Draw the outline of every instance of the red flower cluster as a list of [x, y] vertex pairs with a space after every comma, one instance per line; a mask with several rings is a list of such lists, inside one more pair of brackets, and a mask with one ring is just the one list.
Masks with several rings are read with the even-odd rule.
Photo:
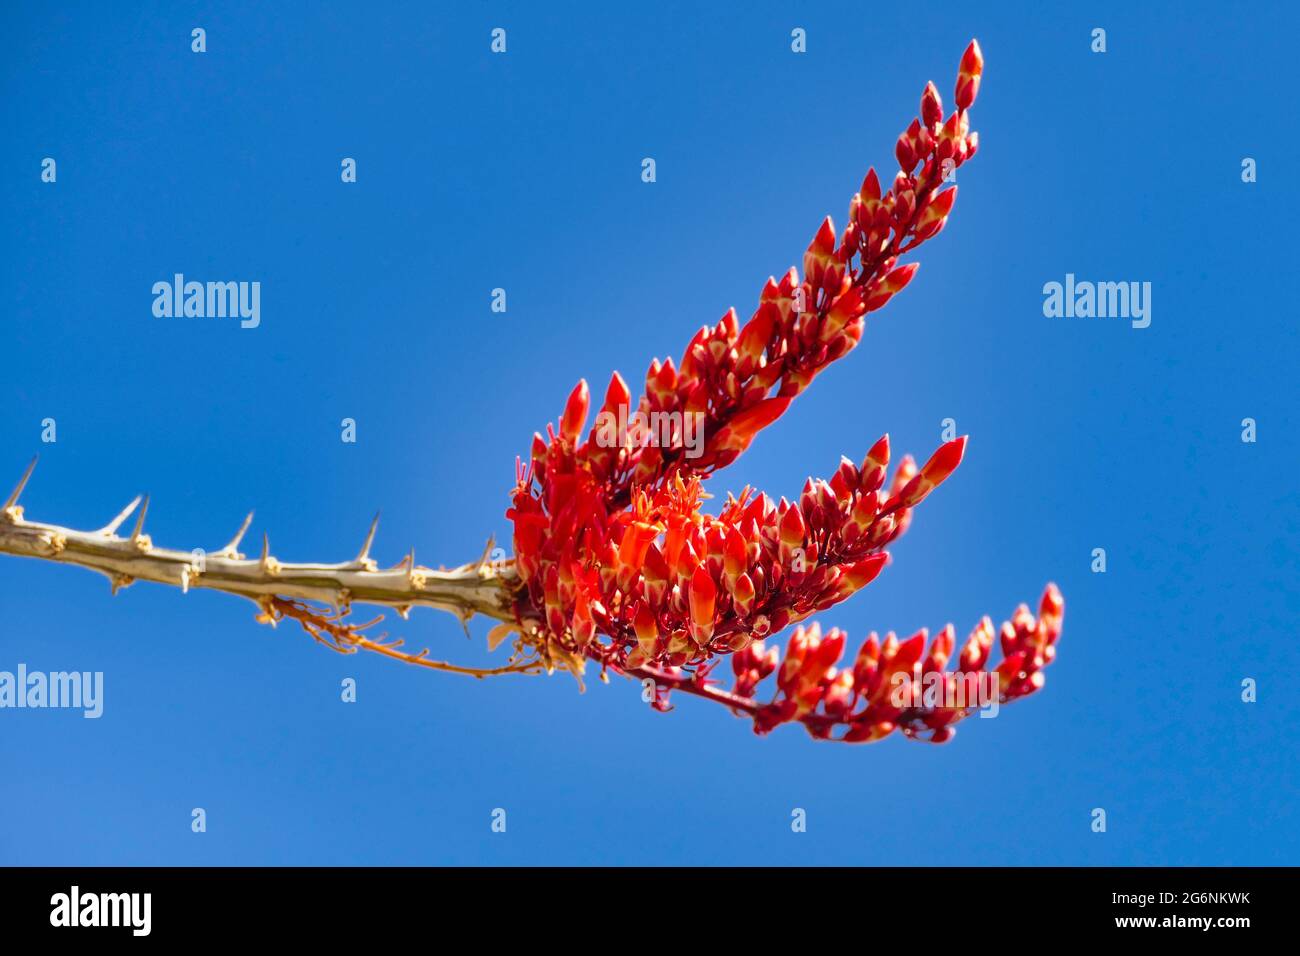
[[1064, 603], [1058, 588], [1049, 584], [1042, 596], [1037, 620], [1023, 603], [999, 631], [1003, 661], [994, 669], [986, 672], [995, 634], [991, 618], [984, 617], [969, 636], [951, 670], [946, 670], [956, 645], [956, 631], [949, 623], [926, 648], [928, 632], [924, 629], [901, 643], [892, 632], [882, 642], [873, 632], [863, 644], [850, 666], [839, 667], [847, 636], [836, 628], [823, 635], [817, 624], [796, 628], [782, 663], [777, 648], [767, 649], [757, 640], [732, 656], [735, 698], [752, 699], [759, 683], [776, 672], [776, 695], [770, 703], [745, 708], [754, 718], [756, 732], [763, 733], [782, 723], [800, 720], [814, 737], [829, 740], [838, 726], [845, 729], [839, 740], [856, 743], [878, 740], [900, 728], [906, 736], [943, 744], [955, 734], [954, 724], [979, 707], [1007, 703], [1028, 695], [1044, 686], [1042, 668], [1052, 661], [1063, 621]]
[[[847, 740], [874, 740], [898, 726], [910, 734], [927, 727], [943, 740], [964, 711], [889, 707], [879, 702], [888, 674], [920, 662], [924, 634], [903, 644], [868, 642], [853, 669], [835, 670], [845, 639], [837, 632], [797, 629], [778, 680], [778, 700], [761, 707], [748, 698], [756, 683], [776, 669], [776, 649], [763, 653], [761, 639], [845, 599], [876, 578], [889, 558], [884, 549], [907, 529], [914, 508], [958, 466], [966, 438], [943, 444], [921, 469], [904, 456], [887, 482], [890, 454], [887, 435], [873, 446], [859, 466], [845, 458], [829, 480], [809, 480], [796, 503], [746, 491], [728, 498], [717, 517], [701, 512], [702, 480], [740, 456], [760, 429], [774, 422], [820, 371], [856, 347], [868, 313], [880, 309], [910, 282], [918, 267], [897, 260], [942, 230], [953, 207], [957, 188], [942, 188], [953, 170], [976, 154], [978, 139], [967, 123], [984, 64], [974, 41], [963, 55], [956, 91], [957, 109], [945, 119], [937, 88], [928, 83], [916, 118], [897, 141], [898, 174], [884, 193], [873, 168], [850, 203], [848, 224], [839, 235], [827, 217], [804, 256], [803, 277], [793, 268], [780, 280], [768, 279], [753, 317], [741, 328], [734, 310], [694, 335], [679, 363], [652, 361], [634, 415], [630, 388], [614, 373], [593, 428], [584, 436], [591, 398], [584, 380], [571, 393], [558, 426], [534, 437], [530, 463], [519, 466], [512, 508], [515, 558], [522, 585], [515, 604], [519, 627], [546, 664], [581, 671], [585, 660], [655, 682], [661, 709], [673, 688], [715, 698], [754, 716], [758, 732], [797, 718], [820, 738], [845, 722]], [[1034, 689], [1060, 627], [1060, 596], [1050, 587], [1038, 625], [1018, 614], [1010, 626], [1051, 636], [1019, 637], [998, 673], [1006, 700]], [[707, 677], [718, 656], [732, 653], [738, 679], [735, 694], [719, 691]], [[953, 650], [949, 629], [937, 638], [925, 665], [941, 669]], [[982, 669], [985, 655], [963, 660], [961, 672]]]

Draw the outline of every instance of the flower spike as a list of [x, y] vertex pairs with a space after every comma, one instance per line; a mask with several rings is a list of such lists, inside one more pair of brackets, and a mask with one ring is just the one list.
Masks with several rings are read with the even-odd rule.
[[[894, 707], [887, 700], [888, 681], [924, 668], [940, 674], [954, 652], [952, 629], [942, 630], [927, 652], [924, 632], [905, 641], [868, 639], [850, 669], [836, 669], [845, 637], [807, 624], [796, 628], [779, 675], [777, 698], [761, 706], [750, 699], [756, 686], [776, 668], [764, 639], [846, 599], [875, 580], [889, 561], [888, 548], [910, 527], [913, 510], [959, 467], [967, 437], [944, 443], [921, 468], [905, 455], [887, 483], [890, 449], [887, 435], [873, 445], [859, 467], [846, 458], [828, 480], [809, 479], [797, 501], [774, 501], [749, 489], [728, 498], [716, 515], [703, 512], [704, 481], [745, 452], [761, 430], [775, 423], [822, 370], [858, 345], [866, 319], [910, 284], [920, 264], [898, 259], [941, 231], [952, 213], [957, 190], [944, 185], [950, 171], [976, 152], [966, 112], [976, 96], [984, 61], [974, 41], [962, 57], [955, 97], [959, 111], [945, 122], [938, 88], [928, 83], [920, 99], [920, 114], [899, 137], [894, 152], [900, 171], [887, 190], [869, 169], [841, 235], [826, 216], [804, 254], [802, 276], [794, 269], [764, 285], [757, 309], [742, 327], [731, 309], [716, 326], [699, 327], [679, 363], [652, 361], [638, 402], [615, 374], [601, 413], [668, 424], [600, 442], [599, 420], [586, 444], [577, 444], [590, 403], [585, 381], [576, 386], [549, 441], [535, 437], [531, 467], [521, 474], [510, 511], [521, 586], [515, 604], [516, 622], [543, 659], [573, 668], [582, 659], [637, 677], [654, 677], [662, 704], [672, 689], [717, 697], [707, 676], [717, 656], [730, 653], [738, 684], [726, 703], [752, 716], [761, 734], [784, 722], [802, 721], [817, 738], [874, 741], [897, 729], [943, 741], [965, 710]], [[1002, 699], [1014, 699], [1031, 691], [1059, 631], [1058, 593], [1049, 588], [1039, 626], [1019, 615], [1008, 625], [1012, 650], [996, 674]], [[981, 626], [961, 654], [960, 664], [982, 674], [991, 631]]]

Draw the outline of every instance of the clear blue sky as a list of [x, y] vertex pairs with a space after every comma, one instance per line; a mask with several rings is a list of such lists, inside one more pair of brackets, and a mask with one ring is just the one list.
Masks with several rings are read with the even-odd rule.
[[[949, 102], [958, 58], [971, 35], [981, 39], [988, 66], [973, 121], [982, 138], [947, 231], [924, 248], [918, 280], [870, 324], [860, 349], [826, 374], [716, 485], [789, 494], [889, 431], [897, 448], [928, 454], [949, 416], [973, 438], [962, 469], [924, 505], [881, 579], [823, 619], [852, 633], [1000, 619], [1054, 578], [1067, 598], [1066, 629], [1044, 693], [963, 727], [951, 744], [818, 745], [794, 728], [761, 739], [718, 707], [685, 699], [671, 715], [652, 714], [628, 681], [578, 689], [568, 677], [467, 680], [319, 649], [297, 630], [256, 625], [251, 605], [221, 595], [138, 584], [112, 599], [103, 579], [83, 571], [0, 557], [0, 668], [104, 671], [105, 714], [0, 710], [0, 863], [45, 864], [766, 864], [1296, 864], [1297, 570], [1295, 243], [1294, 9], [1279, 3], [1223, 11], [1210, 4], [902, 5], [785, 2], [724, 5], [353, 4], [29, 4], [8, 8], [0, 35], [0, 299], [6, 356], [0, 380], [0, 468], [6, 486], [38, 450], [43, 458], [25, 500], [31, 518], [97, 528], [140, 490], [153, 493], [148, 530], [164, 546], [219, 548], [250, 506], [284, 560], [341, 560], [355, 553], [373, 511], [384, 509], [377, 556], [455, 563], [476, 557], [489, 533], [502, 539], [514, 463], [581, 375], [601, 386], [615, 367], [633, 381], [732, 304], [748, 316], [764, 278], [797, 262], [822, 215], [842, 215], [868, 164], [886, 166], [929, 78]], [[151, 285], [178, 272], [197, 279], [261, 281], [261, 327], [153, 317]], [[1152, 283], [1152, 324], [1043, 317], [1043, 284], [1065, 278]], [[447, 657], [484, 662], [486, 628], [427, 611], [392, 630]], [[508, 54], [489, 53], [491, 28], [508, 30]], [[358, 183], [340, 183], [341, 158], [357, 159]], [[190, 832], [191, 808], [207, 809], [208, 833]], [[340, 702], [340, 680], [357, 679], [358, 703]], [[808, 53], [790, 52], [792, 28], [808, 30]], [[356, 445], [339, 441], [343, 417], [359, 423]], [[207, 29], [207, 53], [190, 52], [191, 28]], [[1241, 182], [1242, 158], [1258, 160], [1258, 183]], [[1107, 53], [1090, 52], [1092, 28], [1107, 29]], [[57, 159], [57, 183], [40, 182], [42, 158]], [[506, 315], [488, 309], [496, 286], [508, 291]], [[42, 419], [57, 420], [57, 444], [41, 444]], [[657, 183], [640, 182], [644, 156], [657, 159]], [[1258, 703], [1240, 702], [1245, 677], [1258, 680]], [[1258, 442], [1240, 441], [1244, 417], [1258, 420]], [[790, 832], [794, 807], [808, 811], [807, 833]], [[1108, 832], [1090, 831], [1094, 807], [1107, 809]], [[495, 807], [507, 809], [507, 833], [489, 831]], [[1106, 574], [1089, 571], [1096, 547], [1108, 551]]]

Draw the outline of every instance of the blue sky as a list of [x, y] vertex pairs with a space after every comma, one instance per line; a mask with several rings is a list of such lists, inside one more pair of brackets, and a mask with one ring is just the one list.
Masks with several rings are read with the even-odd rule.
[[[947, 230], [923, 249], [917, 281], [869, 324], [861, 348], [822, 377], [715, 485], [789, 494], [889, 431], [897, 448], [929, 454], [947, 417], [973, 437], [962, 469], [924, 505], [880, 580], [823, 618], [852, 634], [1003, 618], [1055, 579], [1067, 598], [1065, 633], [1045, 691], [933, 748], [896, 739], [865, 748], [816, 744], [795, 728], [762, 738], [712, 704], [682, 699], [671, 715], [651, 713], [633, 684], [511, 677], [479, 682], [321, 650], [299, 631], [256, 625], [251, 605], [224, 596], [139, 584], [116, 596], [88, 572], [0, 557], [0, 669], [103, 671], [105, 714], [0, 709], [0, 864], [1295, 864], [1297, 532], [1294, 258], [1296, 128], [1286, 120], [1297, 15], [1284, 4], [1091, 4], [1066, 12], [1042, 4], [897, 6], [788, 2], [726, 5], [342, 4], [47, 4], [9, 9], [0, 36], [0, 302], [7, 359], [0, 380], [0, 471], [16, 477], [34, 452], [42, 459], [24, 502], [32, 519], [97, 528], [141, 490], [153, 494], [148, 530], [164, 546], [218, 548], [250, 507], [284, 560], [341, 560], [355, 553], [373, 511], [384, 509], [377, 556], [453, 564], [476, 557], [489, 533], [502, 540], [514, 462], [582, 375], [601, 386], [615, 367], [633, 381], [732, 305], [748, 316], [764, 279], [796, 263], [823, 214], [841, 218], [868, 164], [885, 168], [929, 78], [949, 101], [960, 52], [977, 35], [988, 63], [973, 121], [982, 138]], [[261, 282], [261, 326], [153, 317], [151, 285], [174, 275]], [[1065, 278], [1152, 283], [1152, 324], [1044, 317], [1042, 286]], [[443, 656], [483, 663], [487, 627], [426, 611], [390, 630]], [[492, 28], [507, 29], [507, 54], [488, 51]], [[507, 289], [508, 313], [489, 311], [492, 288]], [[340, 182], [341, 158], [357, 159], [358, 182]], [[790, 52], [792, 28], [807, 29], [808, 53]], [[208, 811], [207, 833], [190, 832], [193, 807]], [[57, 183], [40, 182], [42, 158], [56, 158]], [[358, 682], [357, 703], [339, 701], [343, 677]], [[207, 30], [207, 53], [190, 52], [192, 28]], [[358, 442], [339, 441], [344, 417], [357, 420]], [[1107, 30], [1107, 52], [1090, 52], [1092, 28]], [[1242, 158], [1257, 160], [1258, 182], [1242, 183]], [[791, 832], [791, 809], [807, 811], [807, 833]], [[657, 183], [639, 178], [645, 156], [656, 158]], [[507, 809], [507, 833], [490, 832], [496, 807]], [[1239, 699], [1246, 677], [1258, 681], [1258, 702]], [[44, 418], [57, 421], [57, 443], [41, 443]], [[1258, 441], [1240, 440], [1245, 417], [1257, 420]]]

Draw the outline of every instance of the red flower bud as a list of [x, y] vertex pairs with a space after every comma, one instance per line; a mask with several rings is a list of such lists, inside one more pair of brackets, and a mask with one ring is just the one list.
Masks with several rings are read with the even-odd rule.
[[716, 585], [704, 566], [699, 566], [695, 570], [690, 583], [689, 603], [691, 622], [691, 632], [696, 642], [702, 645], [711, 638], [714, 627], [714, 616], [716, 597]]
[[977, 41], [973, 39], [962, 56], [955, 92], [956, 105], [959, 110], [969, 109], [973, 104], [977, 96], [983, 69], [983, 57]]
[[868, 556], [845, 569], [844, 574], [844, 581], [849, 587], [851, 593], [864, 587], [877, 577], [888, 562], [888, 555], [883, 553]]
[[560, 434], [571, 444], [576, 443], [582, 431], [588, 414], [589, 404], [589, 390], [584, 378], [574, 388], [567, 401], [560, 425]]
[[763, 400], [750, 408], [737, 414], [732, 420], [712, 437], [709, 442], [710, 449], [715, 451], [730, 450], [738, 453], [747, 448], [758, 431], [775, 421], [789, 407], [792, 397], [777, 397]]
[[928, 204], [917, 222], [916, 231], [920, 234], [931, 228], [936, 224], [945, 220], [951, 211], [956, 197], [957, 186], [952, 187], [932, 196]]
[[638, 643], [644, 654], [651, 657], [656, 653], [659, 635], [659, 626], [655, 615], [647, 605], [643, 604], [638, 607], [634, 620], [634, 629]]
[[916, 167], [917, 159], [911, 140], [905, 132], [898, 138], [895, 149], [895, 154], [901, 170], [905, 173], [909, 173]]
[[879, 201], [882, 195], [881, 188], [876, 172], [873, 167], [868, 170], [861, 188], [860, 194], [865, 202], [867, 199]]
[[806, 528], [800, 509], [792, 506], [785, 513], [780, 522], [779, 528], [780, 540], [782, 544], [793, 548], [803, 544], [806, 533]]
[[932, 128], [942, 120], [943, 116], [942, 104], [938, 90], [933, 82], [928, 82], [921, 100], [921, 118], [927, 128]]
[[898, 495], [892, 507], [910, 508], [921, 502], [926, 497], [955, 470], [962, 460], [968, 436], [963, 436], [943, 444], [933, 455], [917, 475], [911, 479]]
[[630, 389], [621, 375], [616, 370], [612, 375], [607, 390], [603, 406], [603, 410], [617, 414], [619, 409], [630, 407], [631, 397]]

